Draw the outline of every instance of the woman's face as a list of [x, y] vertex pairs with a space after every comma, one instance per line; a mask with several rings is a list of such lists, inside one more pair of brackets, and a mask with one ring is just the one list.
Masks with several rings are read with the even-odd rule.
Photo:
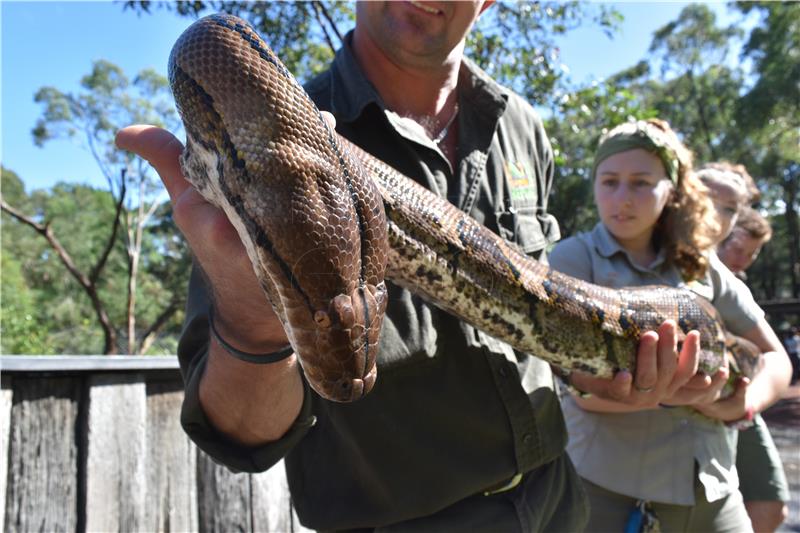
[[594, 182], [595, 199], [601, 220], [615, 238], [626, 248], [639, 248], [649, 243], [656, 224], [668, 200], [673, 189], [672, 183], [667, 176], [663, 165], [659, 157], [643, 149], [635, 149], [612, 155], [600, 163], [597, 169]]
[[737, 220], [740, 207], [742, 204], [742, 191], [738, 188], [730, 184], [710, 180], [704, 182], [708, 189], [716, 211], [718, 221], [721, 229], [716, 241], [717, 244], [729, 236]]

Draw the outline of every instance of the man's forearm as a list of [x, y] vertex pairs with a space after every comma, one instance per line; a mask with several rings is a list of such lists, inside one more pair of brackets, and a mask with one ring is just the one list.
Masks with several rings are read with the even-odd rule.
[[199, 392], [200, 403], [208, 419], [218, 430], [234, 440], [248, 446], [255, 446], [279, 439], [293, 424], [300, 412], [303, 400], [303, 387], [296, 356], [272, 364], [253, 364], [238, 360], [227, 353], [216, 341], [212, 339], [207, 364], [200, 383]]

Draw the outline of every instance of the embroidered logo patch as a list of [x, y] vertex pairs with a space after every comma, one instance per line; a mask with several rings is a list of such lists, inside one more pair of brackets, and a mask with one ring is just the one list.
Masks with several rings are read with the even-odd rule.
[[516, 204], [532, 202], [536, 201], [536, 191], [534, 182], [525, 166], [521, 162], [505, 160], [504, 163], [504, 169], [509, 187], [512, 203]]

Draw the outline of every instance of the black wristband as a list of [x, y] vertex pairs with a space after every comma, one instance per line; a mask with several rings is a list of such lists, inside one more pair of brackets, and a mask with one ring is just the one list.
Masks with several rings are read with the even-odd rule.
[[267, 364], [277, 362], [286, 359], [295, 352], [290, 344], [275, 352], [259, 354], [255, 354], [238, 350], [221, 337], [215, 326], [214, 319], [214, 310], [213, 306], [209, 310], [208, 318], [211, 334], [216, 340], [229, 354], [235, 358], [249, 363], [260, 364]]

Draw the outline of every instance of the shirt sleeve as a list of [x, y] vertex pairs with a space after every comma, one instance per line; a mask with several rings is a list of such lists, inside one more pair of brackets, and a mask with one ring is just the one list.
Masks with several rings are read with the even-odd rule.
[[712, 253], [709, 259], [709, 273], [714, 290], [713, 304], [720, 314], [727, 330], [736, 335], [741, 335], [753, 328], [764, 316], [764, 312], [755, 301], [749, 288], [728, 269], [719, 259], [716, 254]]
[[586, 281], [593, 282], [593, 276], [592, 259], [590, 251], [585, 243], [577, 237], [571, 237], [558, 243], [550, 253], [548, 257], [550, 266], [555, 270], [573, 277]]
[[212, 458], [236, 472], [259, 472], [267, 470], [287, 454], [315, 422], [312, 411], [310, 390], [304, 378], [304, 390], [303, 405], [296, 421], [283, 437], [277, 441], [259, 447], [247, 447], [233, 441], [217, 430], [206, 417], [199, 400], [199, 385], [208, 358], [209, 344], [208, 310], [210, 305], [206, 287], [198, 268], [194, 266], [190, 280], [186, 317], [178, 348], [178, 355], [184, 383], [185, 393], [181, 413], [181, 424], [192, 441]]

